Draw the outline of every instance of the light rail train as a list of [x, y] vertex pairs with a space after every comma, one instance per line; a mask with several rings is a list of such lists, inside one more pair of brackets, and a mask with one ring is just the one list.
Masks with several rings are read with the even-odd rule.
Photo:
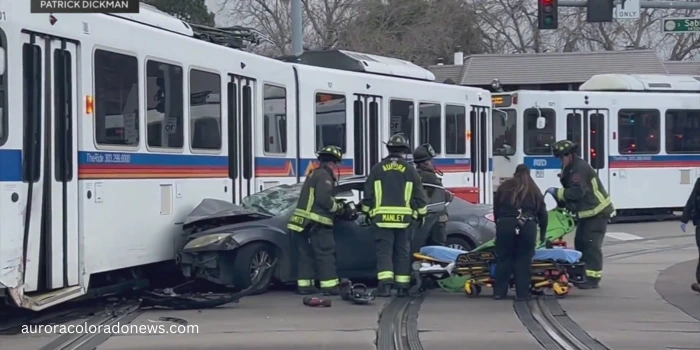
[[239, 203], [243, 197], [271, 186], [300, 182], [314, 163], [316, 150], [327, 144], [338, 144], [346, 152], [340, 173], [363, 175], [386, 154], [382, 144], [394, 132], [404, 132], [415, 146], [429, 141], [439, 154], [437, 161], [448, 187], [478, 187], [481, 191], [480, 202], [491, 202], [491, 96], [487, 90], [434, 83], [430, 72], [405, 61], [342, 51], [324, 52], [321, 62], [341, 58], [355, 67], [322, 67], [311, 62], [289, 62], [263, 57], [228, 47], [211, 35], [202, 35], [203, 30], [142, 4], [139, 14], [30, 14], [29, 0], [3, 0], [0, 5], [4, 17], [0, 27], [0, 292], [18, 307], [40, 310], [86, 294], [89, 288], [140, 276], [155, 264], [173, 260], [184, 217], [206, 197]]
[[[511, 175], [517, 164], [524, 163], [532, 168], [535, 180], [542, 189], [560, 185], [558, 175], [561, 169], [561, 161], [551, 156], [550, 144], [561, 139], [568, 139], [580, 144], [580, 155], [593, 166], [612, 197], [619, 218], [662, 217], [671, 216], [684, 205], [696, 179], [700, 174], [700, 77], [676, 75], [630, 75], [608, 74], [594, 76], [580, 87], [579, 91], [520, 91], [496, 94], [492, 97], [494, 104], [493, 124], [494, 136], [494, 188]], [[543, 122], [544, 127], [538, 129], [538, 118]]]

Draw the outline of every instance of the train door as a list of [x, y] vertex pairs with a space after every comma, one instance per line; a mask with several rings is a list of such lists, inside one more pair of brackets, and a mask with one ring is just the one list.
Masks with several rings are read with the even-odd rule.
[[353, 103], [354, 143], [354, 175], [367, 175], [373, 165], [377, 164], [381, 158], [381, 139], [380, 135], [381, 131], [380, 119], [381, 107], [381, 97], [367, 95], [355, 94]]
[[609, 112], [607, 109], [590, 109], [592, 108], [580, 109], [575, 108], [565, 110], [567, 117], [567, 139], [579, 144], [579, 156], [591, 165], [598, 175], [603, 185], [609, 189], [609, 175], [608, 152], [609, 145], [606, 140], [607, 136], [606, 124], [607, 124]]
[[[22, 33], [24, 111], [23, 138], [23, 180], [27, 185], [24, 201], [25, 206], [24, 229], [25, 290], [42, 292], [76, 286], [80, 283], [79, 276], [78, 193], [77, 161], [78, 99], [77, 85], [79, 80], [77, 60], [78, 44], [74, 41], [36, 33]], [[51, 302], [49, 297], [38, 303]]]
[[469, 120], [469, 131], [470, 135], [469, 139], [470, 147], [470, 165], [473, 178], [473, 182], [472, 186], [479, 188], [479, 203], [491, 203], [492, 193], [492, 181], [491, 172], [489, 166], [491, 142], [491, 125], [488, 117], [490, 112], [488, 107], [478, 106], [472, 105]]
[[254, 147], [255, 137], [253, 119], [257, 104], [254, 103], [256, 91], [255, 87], [256, 81], [251, 78], [237, 75], [229, 74], [229, 81], [227, 85], [228, 150], [229, 168], [229, 177], [232, 181], [232, 203], [240, 203], [242, 199], [255, 192], [254, 163]]

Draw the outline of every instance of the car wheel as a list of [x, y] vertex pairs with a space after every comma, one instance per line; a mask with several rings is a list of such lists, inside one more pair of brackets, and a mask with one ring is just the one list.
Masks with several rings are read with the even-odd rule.
[[[257, 242], [244, 245], [238, 249], [234, 262], [234, 269], [233, 278], [234, 286], [242, 290], [251, 286], [253, 281], [265, 266], [271, 266], [275, 260], [275, 251], [274, 247], [265, 243]], [[266, 281], [260, 281], [265, 285], [251, 295], [263, 294], [267, 291], [272, 280], [274, 274], [270, 274]]]
[[452, 234], [447, 237], [446, 246], [451, 248], [465, 251], [469, 251], [475, 248], [472, 243], [462, 236], [458, 234]]

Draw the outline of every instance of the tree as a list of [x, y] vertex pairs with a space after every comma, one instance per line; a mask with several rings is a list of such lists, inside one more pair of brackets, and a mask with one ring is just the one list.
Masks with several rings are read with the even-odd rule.
[[143, 0], [142, 2], [152, 5], [160, 10], [189, 23], [215, 27], [215, 14], [209, 11], [204, 0]]
[[661, 19], [667, 17], [692, 17], [697, 15], [699, 11], [687, 10], [674, 10], [642, 9], [639, 20], [622, 20], [611, 23], [586, 23], [586, 8], [559, 8], [559, 29], [552, 31], [538, 31], [537, 26], [537, 5], [535, 1], [519, 0], [491, 0], [486, 2], [477, 0], [468, 0], [474, 9], [481, 29], [482, 40], [488, 52], [499, 53], [598, 51], [602, 50], [611, 51], [629, 49], [655, 49], [665, 58], [671, 60], [680, 60], [693, 57], [698, 54], [700, 47], [700, 37], [696, 34], [684, 34], [662, 35], [660, 28]]
[[450, 57], [458, 46], [467, 54], [484, 52], [478, 29], [475, 24], [473, 13], [462, 0], [361, 0], [357, 2], [355, 14], [344, 31], [339, 45], [352, 50], [405, 59], [420, 65], [436, 64], [437, 58]]

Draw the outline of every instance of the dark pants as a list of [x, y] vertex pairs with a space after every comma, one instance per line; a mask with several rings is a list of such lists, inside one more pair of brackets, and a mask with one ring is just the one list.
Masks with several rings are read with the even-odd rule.
[[446, 222], [438, 222], [432, 227], [430, 236], [428, 239], [427, 245], [433, 245], [446, 246]]
[[695, 226], [695, 233], [696, 243], [698, 250], [699, 257], [698, 262], [696, 269], [696, 282], [700, 284], [700, 226]]
[[314, 277], [319, 281], [321, 288], [331, 288], [337, 286], [339, 282], [337, 277], [335, 257], [335, 246], [333, 232], [332, 228], [316, 224], [308, 226], [307, 230], [300, 233], [294, 232], [289, 233], [302, 236], [295, 239], [298, 256], [298, 287], [307, 287], [313, 285]]
[[579, 220], [575, 236], [575, 249], [582, 253], [581, 261], [585, 263], [585, 266], [587, 279], [596, 282], [602, 278], [603, 266], [603, 261], [602, 246], [606, 231], [609, 217], [605, 216], [598, 216]]
[[376, 227], [376, 241], [377, 275], [380, 284], [383, 284], [395, 282], [398, 288], [410, 288], [410, 249], [409, 228], [403, 229], [388, 229]]
[[513, 218], [502, 218], [497, 221], [496, 228], [496, 244], [495, 249], [497, 257], [497, 262], [495, 279], [494, 294], [503, 297], [507, 295], [511, 275], [513, 275], [517, 298], [526, 298], [530, 296], [531, 273], [531, 266], [537, 240], [537, 225], [535, 221], [531, 220], [526, 222], [523, 227], [517, 232], [517, 219]]

